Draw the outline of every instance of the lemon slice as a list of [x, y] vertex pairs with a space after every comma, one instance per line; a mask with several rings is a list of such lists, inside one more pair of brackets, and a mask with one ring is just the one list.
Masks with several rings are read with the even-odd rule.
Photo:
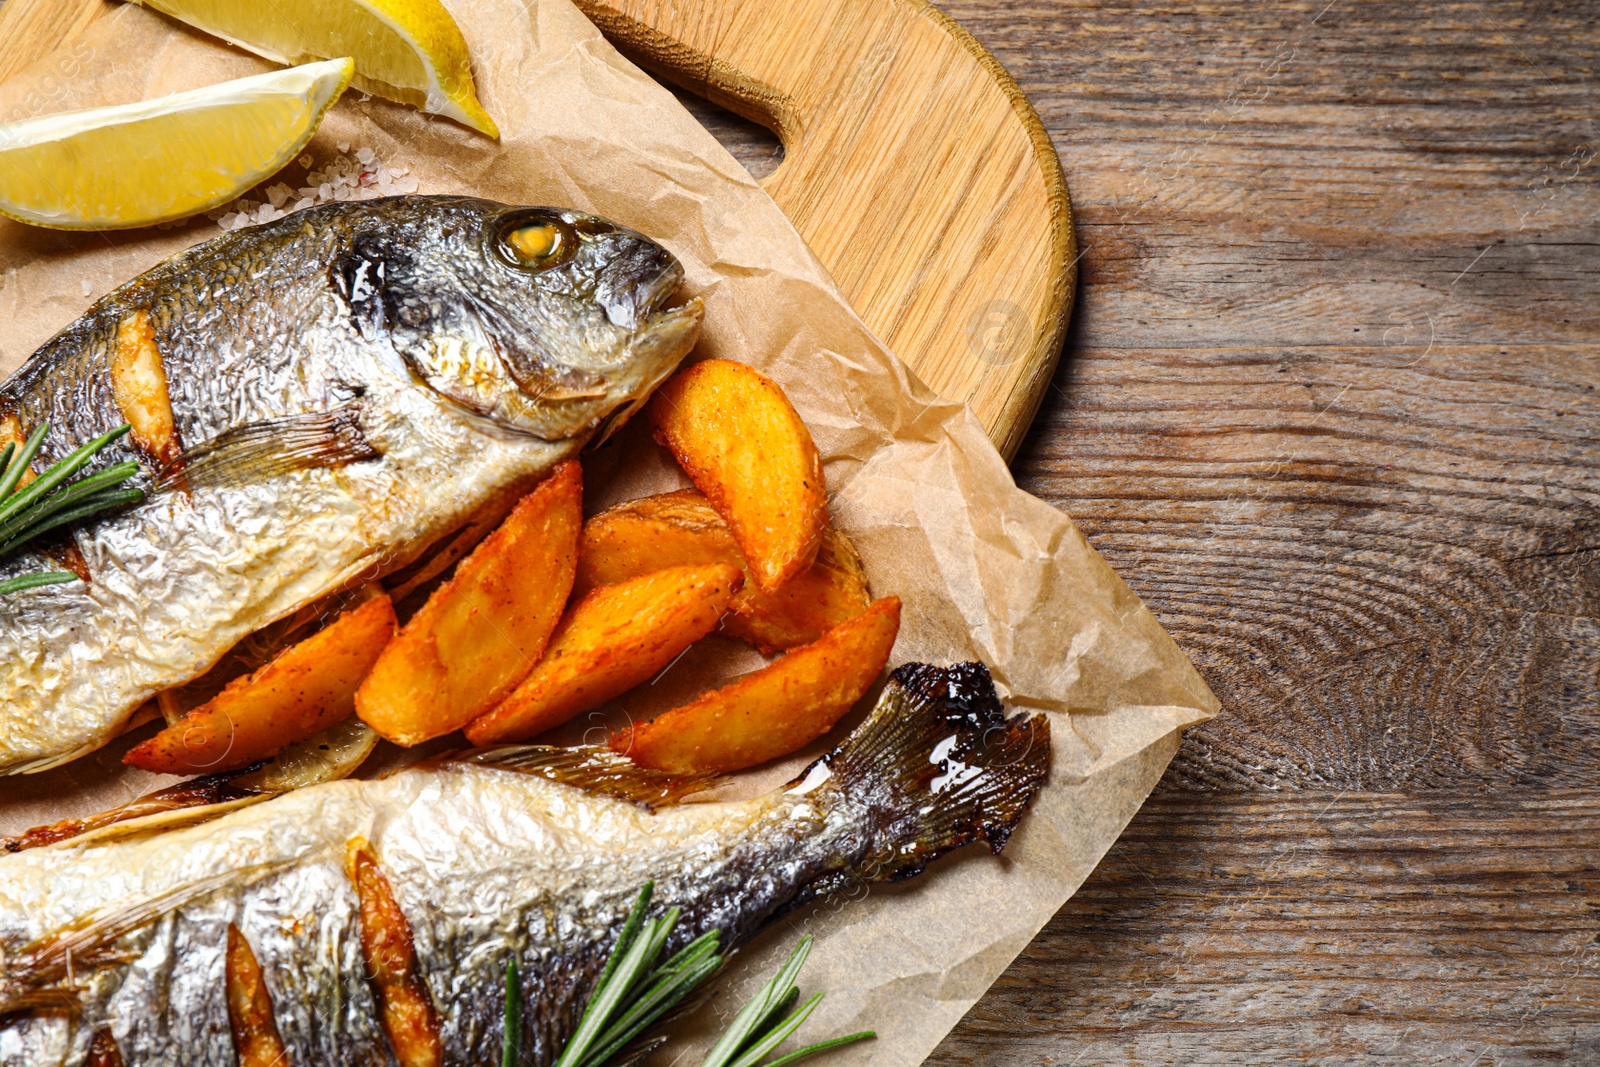
[[187, 217], [233, 200], [286, 165], [313, 137], [325, 112], [348, 85], [354, 64], [345, 58], [277, 71], [134, 104], [49, 115], [0, 127], [0, 212], [26, 223], [62, 229], [110, 229], [142, 226]]
[[438, 0], [230, 0], [135, 0], [272, 61], [288, 64], [348, 55], [356, 61], [354, 84], [359, 89], [456, 120], [491, 137], [498, 137], [497, 127], [477, 99], [466, 42], [456, 22]]

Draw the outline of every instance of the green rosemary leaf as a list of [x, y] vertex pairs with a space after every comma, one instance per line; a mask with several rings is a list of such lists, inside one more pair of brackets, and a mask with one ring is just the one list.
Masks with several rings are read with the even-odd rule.
[[650, 978], [654, 964], [663, 950], [666, 940], [676, 925], [681, 913], [679, 908], [674, 907], [652, 926], [647, 927], [649, 934], [644, 951], [644, 958], [648, 969], [634, 975], [629, 983], [622, 988], [618, 1003], [623, 1003]]
[[591, 1048], [612, 1015], [618, 1008], [627, 989], [635, 983], [641, 972], [647, 970], [652, 961], [646, 954], [654, 939], [657, 924], [647, 920], [614, 969], [608, 966], [612, 973], [605, 983], [597, 986], [577, 1030], [569, 1040], [554, 1067], [576, 1067], [586, 1059]]
[[797, 1030], [821, 1002], [825, 994], [817, 992], [791, 1013], [799, 995], [795, 982], [808, 956], [814, 938], [806, 934], [796, 946], [784, 964], [740, 1012], [703, 1062], [701, 1067], [778, 1067], [818, 1053], [876, 1035], [866, 1031], [810, 1045], [764, 1064], [761, 1060]]
[[[712, 930], [700, 935], [662, 963], [656, 964], [681, 914], [676, 907], [654, 921], [644, 917], [654, 889], [649, 882], [642, 889], [605, 964], [576, 1030], [555, 1062], [555, 1067], [602, 1067], [626, 1048], [638, 1049], [637, 1039], [720, 971], [725, 961], [720, 951], [720, 931]], [[780, 1067], [818, 1053], [876, 1035], [866, 1031], [810, 1045], [765, 1064], [760, 1062], [804, 1024], [824, 998], [819, 991], [800, 1005], [796, 980], [808, 957], [814, 938], [803, 937], [777, 972], [741, 1010], [701, 1067]], [[511, 1001], [515, 964], [507, 964], [507, 1044], [503, 1046], [502, 1067], [515, 1067], [510, 1046], [513, 1010], [520, 1012], [520, 987], [515, 1010]], [[515, 1031], [520, 1034], [520, 1013]]]
[[784, 996], [794, 984], [809, 955], [814, 939], [813, 935], [806, 934], [797, 944], [790, 956], [773, 981], [774, 989]]
[[20, 455], [13, 461], [8, 454], [8, 463], [0, 480], [0, 501], [9, 497], [21, 476], [28, 468], [42, 443], [43, 439], [49, 427], [47, 422], [37, 427], [24, 444]]
[[142, 491], [133, 489], [106, 491], [92, 495], [80, 502], [77, 506], [55, 514], [41, 524], [28, 527], [24, 533], [0, 545], [0, 555], [8, 554], [27, 542], [51, 530], [112, 508], [138, 502], [144, 498]]
[[122, 483], [138, 472], [138, 464], [132, 461], [126, 461], [61, 488], [10, 519], [0, 523], [0, 542], [15, 540], [26, 541], [35, 535], [31, 531], [56, 512], [103, 489]]
[[653, 894], [653, 881], [647, 881], [642, 887], [628, 916], [621, 932], [596, 986], [597, 992], [607, 984], [622, 957], [631, 946], [640, 929]]
[[501, 1067], [518, 1067], [521, 1060], [521, 1041], [523, 1028], [521, 984], [515, 957], [507, 960], [503, 1034]]
[[[820, 1004], [824, 994], [818, 990], [799, 1009], [774, 1025], [751, 1044], [732, 1061], [731, 1067], [756, 1067], [765, 1056], [790, 1036]], [[784, 1002], [793, 1003], [792, 999], [786, 996]]]
[[594, 1049], [584, 1061], [582, 1067], [599, 1067], [674, 1007], [718, 970], [723, 962], [719, 957], [700, 960], [652, 984], [624, 1014], [595, 1041]]
[[729, 1067], [746, 1047], [759, 1040], [776, 1007], [789, 999], [789, 992], [808, 955], [813, 938], [808, 934], [800, 940], [776, 975], [763, 984], [755, 996], [737, 1015], [727, 1031], [711, 1050], [701, 1067]]
[[656, 964], [679, 919], [681, 909], [673, 908], [656, 921], [644, 918], [653, 894], [653, 883], [646, 883], [631, 909], [575, 1031], [556, 1061], [556, 1067], [600, 1067], [659, 1021], [720, 970], [724, 961], [719, 952], [720, 931], [707, 931], [674, 953], [665, 963]]
[[783, 997], [772, 1006], [764, 1019], [758, 1020], [744, 1046], [737, 1050], [735, 1056], [743, 1056], [746, 1050], [760, 1041], [786, 1018], [790, 1015], [799, 999], [800, 993], [799, 988], [791, 986]]
[[[8, 521], [13, 515], [30, 506], [37, 500], [51, 492], [61, 483], [74, 475], [108, 444], [128, 431], [130, 427], [126, 424], [120, 428], [102, 435], [73, 450], [27, 486], [8, 497], [0, 507], [0, 521]], [[43, 423], [30, 440], [31, 445], [36, 437], [42, 440], [42, 431], [48, 427]], [[29, 450], [25, 445], [23, 457], [19, 457], [19, 465], [24, 459], [31, 461]], [[12, 472], [8, 471], [5, 476], [6, 481], [11, 478]], [[18, 466], [17, 473], [19, 477], [22, 468]]]
[[815, 1054], [867, 1039], [873, 1039], [877, 1036], [875, 1031], [862, 1031], [806, 1046], [767, 1063], [762, 1067], [783, 1067]]
[[19, 576], [0, 583], [0, 596], [46, 585], [57, 584], [78, 580], [78, 575], [70, 572], [55, 571], [57, 572], [38, 572]]
[[729, 1028], [712, 1048], [701, 1067], [726, 1067], [750, 1039], [757, 1023], [768, 1016], [773, 1000], [773, 982], [769, 980], [735, 1017]]
[[691, 942], [658, 968], [658, 971], [666, 971], [686, 965], [705, 955], [715, 955], [720, 945], [720, 930], [712, 929]]
[[[22, 489], [16, 487], [34, 459], [50, 426], [41, 422], [18, 451], [13, 441], [0, 451], [0, 558], [11, 553], [42, 534], [109, 509], [142, 501], [142, 491], [115, 488], [139, 471], [138, 463], [128, 460], [76, 481], [70, 481], [109, 444], [130, 431], [127, 424], [95, 438], [71, 452]], [[25, 575], [0, 583], [0, 595], [75, 578], [63, 572], [48, 572], [42, 575]]]

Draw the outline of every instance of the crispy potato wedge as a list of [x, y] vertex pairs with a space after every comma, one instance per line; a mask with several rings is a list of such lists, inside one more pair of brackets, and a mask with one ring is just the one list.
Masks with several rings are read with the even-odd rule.
[[255, 672], [316, 631], [329, 620], [352, 609], [360, 598], [383, 595], [387, 588], [378, 584], [371, 584], [355, 591], [340, 590], [317, 599], [240, 640], [203, 674], [178, 687], [161, 691], [151, 700], [168, 725], [178, 722], [190, 712], [214, 699], [228, 685], [241, 677]]
[[356, 695], [356, 709], [362, 720], [387, 739], [407, 747], [456, 730], [499, 703], [538, 662], [564, 609], [573, 581], [582, 516], [581, 471], [578, 462], [567, 462], [517, 504], [503, 523], [460, 563], [451, 579], [436, 590], [385, 651]]
[[397, 622], [389, 597], [379, 594], [345, 613], [323, 629], [281, 653], [260, 670], [229, 683], [214, 699], [196, 708], [126, 754], [124, 763], [154, 772], [178, 774], [215, 773], [240, 768], [266, 758], [341, 721], [352, 713], [355, 691], [395, 633]]
[[834, 628], [820, 640], [792, 651], [765, 667], [643, 724], [613, 735], [609, 746], [644, 767], [676, 773], [729, 772], [754, 766], [791, 753], [826, 733], [872, 685], [884, 668], [898, 632], [901, 602], [894, 596], [875, 601], [866, 611]]
[[774, 593], [813, 563], [828, 523], [826, 488], [818, 449], [794, 408], [777, 384], [745, 364], [713, 358], [683, 370], [657, 390], [647, 407], [657, 440], [670, 449], [687, 474], [726, 521], [749, 565], [751, 575], [761, 590]]
[[600, 586], [579, 599], [563, 617], [541, 661], [507, 700], [466, 727], [467, 738], [476, 746], [528, 739], [602, 704], [659, 673], [688, 646], [711, 631], [744, 580], [738, 566], [717, 564], [668, 568], [613, 585]]
[[[625, 581], [666, 567], [726, 563], [743, 566], [744, 560], [724, 520], [697, 489], [687, 489], [624, 501], [586, 520], [580, 539], [574, 594], [580, 595], [597, 586]], [[740, 591], [739, 598], [747, 597], [754, 591], [747, 587]]]
[[859, 555], [844, 534], [832, 528], [825, 529], [814, 564], [775, 593], [764, 593], [751, 581], [746, 563], [723, 519], [698, 490], [689, 489], [626, 501], [587, 520], [580, 539], [575, 595], [671, 566], [728, 562], [746, 568], [747, 582], [733, 599], [719, 629], [723, 635], [747, 642], [768, 654], [816, 641], [829, 629], [865, 610], [871, 601]]

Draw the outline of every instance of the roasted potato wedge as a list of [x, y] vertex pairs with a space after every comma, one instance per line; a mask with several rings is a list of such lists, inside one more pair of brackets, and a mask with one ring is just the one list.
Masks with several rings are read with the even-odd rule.
[[281, 653], [264, 667], [227, 685], [218, 695], [130, 751], [123, 762], [153, 772], [180, 774], [214, 773], [240, 768], [271, 756], [290, 745], [318, 733], [350, 715], [356, 690], [394, 634], [397, 622], [389, 597], [379, 594], [343, 614], [326, 627]]
[[387, 739], [408, 746], [457, 730], [499, 703], [538, 662], [566, 604], [573, 581], [582, 516], [581, 471], [577, 462], [567, 462], [518, 503], [500, 526], [458, 565], [452, 578], [433, 593], [385, 651], [356, 695], [356, 709], [362, 720]]
[[828, 523], [826, 488], [818, 449], [794, 408], [777, 384], [745, 364], [713, 358], [684, 369], [657, 390], [647, 407], [657, 441], [669, 448], [688, 475], [726, 521], [748, 564], [755, 583], [765, 592], [775, 592], [812, 565]]
[[884, 668], [898, 632], [901, 602], [894, 596], [875, 601], [866, 611], [834, 628], [818, 641], [790, 652], [765, 667], [643, 724], [613, 735], [610, 746], [642, 766], [674, 773], [729, 772], [750, 767], [791, 753], [826, 733], [872, 685]]
[[585, 523], [579, 546], [576, 594], [671, 566], [727, 562], [746, 568], [747, 582], [733, 599], [720, 627], [723, 635], [747, 642], [768, 654], [816, 641], [829, 629], [865, 610], [871, 601], [861, 562], [848, 538], [831, 527], [824, 531], [815, 563], [775, 593], [764, 593], [751, 581], [746, 562], [725, 522], [701, 492], [690, 489], [627, 501], [598, 514]]
[[743, 580], [739, 567], [719, 563], [702, 566], [674, 567], [590, 591], [567, 610], [538, 665], [507, 700], [466, 727], [467, 738], [476, 746], [527, 739], [563, 723], [578, 713], [595, 708], [657, 674], [693, 642], [711, 632]]

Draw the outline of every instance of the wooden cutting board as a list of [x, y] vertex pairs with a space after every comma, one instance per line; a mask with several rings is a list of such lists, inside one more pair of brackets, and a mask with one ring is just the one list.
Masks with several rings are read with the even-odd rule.
[[[776, 131], [785, 148], [784, 161], [763, 182], [864, 320], [941, 395], [968, 403], [1007, 458], [1016, 452], [1056, 366], [1074, 293], [1076, 250], [1067, 188], [1051, 140], [1015, 82], [971, 35], [923, 0], [580, 0], [578, 4], [618, 47], [651, 70]], [[0, 80], [65, 42], [112, 7], [108, 0], [6, 0], [0, 10]]]

